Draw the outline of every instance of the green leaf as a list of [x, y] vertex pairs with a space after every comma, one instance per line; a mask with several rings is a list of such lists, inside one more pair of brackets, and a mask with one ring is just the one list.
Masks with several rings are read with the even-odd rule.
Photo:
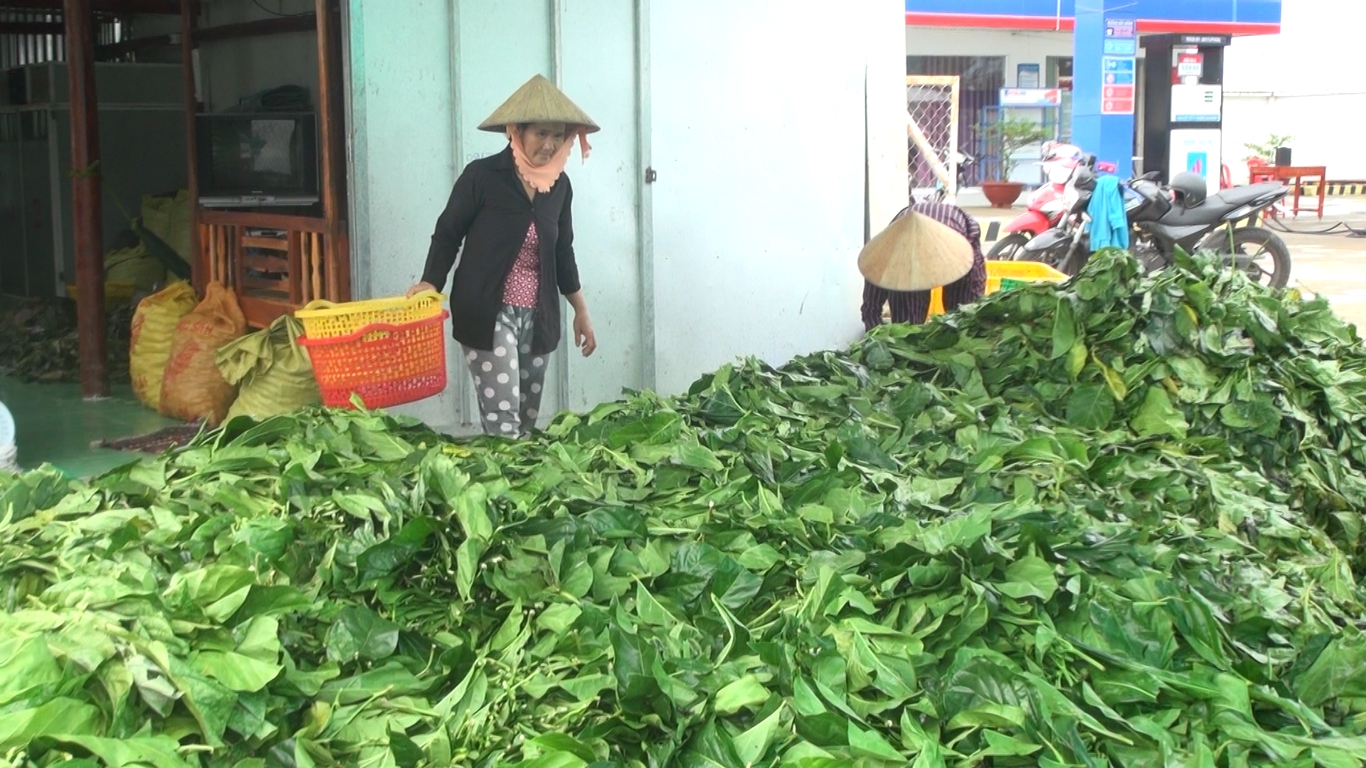
[[1148, 387], [1144, 400], [1131, 422], [1131, 426], [1140, 437], [1168, 436], [1178, 439], [1185, 439], [1190, 427], [1184, 416], [1174, 408], [1165, 390], [1159, 387]]
[[746, 708], [756, 708], [768, 701], [772, 694], [760, 681], [755, 675], [747, 675], [721, 688], [714, 696], [713, 706], [717, 713], [723, 715], [729, 715]]
[[596, 762], [597, 758], [593, 750], [588, 746], [579, 740], [567, 735], [559, 733], [548, 733], [536, 737], [530, 741], [532, 745], [548, 752], [557, 752], [572, 755], [585, 763]]
[[1057, 302], [1057, 308], [1054, 317], [1052, 336], [1053, 346], [1051, 358], [1057, 359], [1070, 354], [1077, 341], [1077, 329], [1071, 303], [1065, 295], [1059, 295]]
[[987, 729], [981, 732], [988, 746], [974, 754], [973, 758], [996, 757], [1023, 757], [1033, 754], [1041, 749], [1041, 745], [1017, 739], [1008, 735]]
[[328, 658], [336, 662], [367, 661], [380, 661], [390, 656], [396, 651], [400, 629], [399, 625], [382, 618], [369, 609], [362, 607], [351, 607], [342, 611], [327, 633], [325, 642]]
[[875, 731], [862, 729], [850, 721], [848, 725], [848, 742], [851, 749], [856, 756], [906, 765], [906, 758], [881, 736]]
[[1366, 698], [1366, 640], [1355, 638], [1333, 640], [1320, 652], [1309, 667], [1294, 680], [1294, 690], [1303, 702], [1314, 707], [1342, 698], [1358, 699]]
[[1089, 353], [1085, 344], [1078, 342], [1073, 345], [1068, 353], [1066, 364], [1067, 371], [1070, 378], [1074, 380], [1079, 376], [1084, 369]]
[[1081, 385], [1074, 391], [1067, 402], [1066, 417], [1071, 424], [1080, 429], [1104, 429], [1109, 426], [1115, 414], [1115, 403], [1109, 387], [1097, 385]]
[[461, 544], [456, 553], [457, 566], [456, 585], [460, 595], [466, 601], [470, 600], [485, 546], [482, 539], [468, 539]]
[[124, 738], [103, 738], [90, 735], [68, 735], [39, 738], [37, 747], [42, 750], [60, 749], [77, 753], [84, 751], [98, 758], [109, 768], [183, 768], [188, 764], [178, 751], [179, 744], [168, 736], [159, 736]]
[[95, 735], [102, 719], [97, 708], [74, 699], [58, 697], [34, 708], [11, 709], [0, 715], [0, 750], [24, 749], [33, 738], [41, 736], [76, 736]]
[[466, 487], [454, 500], [453, 509], [467, 539], [486, 542], [493, 536], [493, 526], [488, 514], [488, 505], [487, 492], [483, 485], [473, 484]]
[[767, 754], [783, 724], [786, 709], [781, 705], [761, 721], [733, 738], [735, 750], [743, 765], [750, 766], [758, 764]]
[[607, 441], [612, 448], [619, 449], [639, 444], [652, 445], [662, 445], [671, 443], [679, 436], [682, 421], [677, 413], [661, 411], [620, 427], [609, 434]]
[[0, 706], [5, 706], [34, 690], [57, 685], [63, 678], [62, 672], [44, 640], [36, 636], [10, 638], [0, 643], [0, 684]]
[[676, 462], [686, 467], [694, 469], [721, 472], [725, 467], [713, 451], [695, 443], [681, 443], [674, 447], [673, 456]]
[[1040, 558], [1032, 556], [1016, 560], [1007, 568], [1005, 574], [1007, 581], [996, 586], [1005, 595], [1018, 599], [1034, 596], [1048, 602], [1056, 592], [1058, 587], [1052, 566]]
[[262, 690], [279, 675], [283, 668], [277, 664], [267, 663], [239, 653], [201, 651], [191, 665], [205, 675], [218, 681], [231, 690], [242, 692], [253, 692]]
[[557, 603], [546, 608], [536, 619], [536, 626], [557, 636], [562, 636], [570, 629], [582, 614], [582, 609], [577, 605], [561, 603]]
[[410, 738], [406, 734], [393, 730], [391, 726], [388, 732], [388, 744], [395, 763], [401, 768], [416, 768], [426, 757], [422, 749]]

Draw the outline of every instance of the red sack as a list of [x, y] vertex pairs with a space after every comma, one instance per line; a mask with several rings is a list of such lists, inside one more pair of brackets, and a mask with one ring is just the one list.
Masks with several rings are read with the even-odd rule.
[[246, 321], [233, 292], [215, 281], [207, 286], [205, 299], [177, 324], [163, 380], [160, 405], [160, 413], [187, 421], [203, 419], [211, 425], [219, 425], [236, 398], [237, 388], [226, 381], [218, 369], [215, 358], [218, 349], [241, 336], [246, 332]]

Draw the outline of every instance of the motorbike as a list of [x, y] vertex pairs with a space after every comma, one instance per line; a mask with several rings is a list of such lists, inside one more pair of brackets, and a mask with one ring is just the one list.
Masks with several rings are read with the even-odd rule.
[[[1159, 182], [1160, 174], [1153, 172], [1123, 182], [1125, 213], [1130, 228], [1131, 252], [1147, 273], [1173, 265], [1178, 248], [1187, 252], [1209, 251], [1223, 255], [1230, 266], [1245, 271], [1255, 280], [1279, 289], [1288, 286], [1292, 260], [1287, 245], [1275, 232], [1246, 223], [1259, 213], [1278, 203], [1290, 190], [1280, 183], [1271, 182], [1232, 188], [1209, 196], [1204, 178], [1192, 173], [1176, 174], [1169, 186]], [[1047, 263], [1070, 275], [1076, 275], [1090, 257], [1088, 208], [1096, 185], [1096, 161], [1089, 155], [1075, 168], [1066, 188], [1068, 212], [1059, 225], [1025, 243], [1019, 259]], [[1272, 271], [1267, 272], [1261, 255], [1269, 255]], [[1249, 256], [1247, 248], [1256, 249]]]
[[1027, 211], [1005, 225], [1005, 234], [993, 247], [987, 257], [992, 260], [1013, 260], [1028, 241], [1056, 226], [1068, 212], [1068, 202], [1064, 198], [1069, 179], [1083, 156], [1083, 152], [1076, 146], [1052, 142], [1043, 145], [1042, 158], [1040, 162], [1046, 181], [1028, 197]]
[[[967, 186], [968, 172], [975, 163], [976, 158], [960, 149], [953, 152], [957, 162], [957, 186], [960, 191]], [[916, 197], [916, 188], [915, 179], [916, 163], [920, 158], [917, 149], [912, 145], [908, 160], [908, 180], [909, 184], [908, 197], [913, 201]], [[936, 179], [934, 191], [925, 198], [930, 202], [943, 202], [947, 196], [947, 191], [942, 182]], [[948, 164], [948, 152], [941, 154], [940, 161]]]

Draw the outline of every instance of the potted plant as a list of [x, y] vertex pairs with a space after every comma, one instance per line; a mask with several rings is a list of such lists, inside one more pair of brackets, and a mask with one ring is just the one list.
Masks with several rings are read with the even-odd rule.
[[1029, 145], [1042, 142], [1048, 138], [1041, 126], [1031, 121], [1015, 118], [1001, 120], [986, 127], [985, 136], [989, 152], [1000, 158], [998, 178], [984, 182], [982, 186], [984, 194], [994, 208], [1010, 208], [1023, 192], [1025, 184], [1009, 180], [1020, 162], [1014, 158], [1018, 152]]
[[1245, 147], [1251, 154], [1245, 159], [1251, 163], [1255, 161], [1260, 161], [1259, 165], [1270, 165], [1274, 164], [1276, 150], [1287, 145], [1293, 140], [1291, 136], [1274, 134], [1269, 135], [1265, 143], [1245, 143]]

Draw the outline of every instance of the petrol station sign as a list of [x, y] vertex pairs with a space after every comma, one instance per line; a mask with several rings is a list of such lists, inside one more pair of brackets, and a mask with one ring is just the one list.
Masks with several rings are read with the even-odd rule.
[[1136, 87], [1137, 25], [1135, 19], [1106, 17], [1105, 23], [1104, 54], [1101, 59], [1102, 73], [1102, 88], [1101, 115], [1131, 115], [1135, 113]]

